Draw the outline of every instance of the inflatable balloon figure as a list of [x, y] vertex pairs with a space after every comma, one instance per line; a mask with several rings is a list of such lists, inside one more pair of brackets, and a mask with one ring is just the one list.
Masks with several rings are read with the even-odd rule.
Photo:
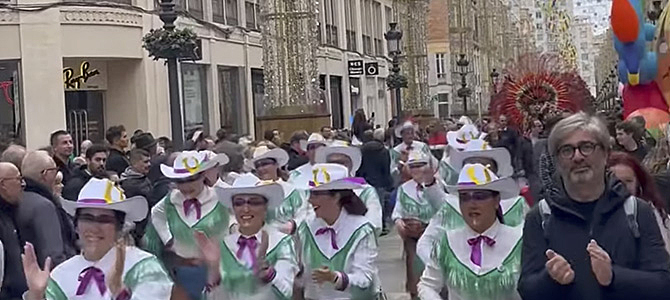
[[503, 71], [502, 90], [494, 96], [490, 104], [489, 110], [491, 115], [497, 117], [504, 114], [508, 117], [509, 122], [524, 133], [531, 128], [533, 120], [538, 119], [543, 121], [566, 112], [572, 113], [581, 110], [589, 110], [588, 104], [591, 103], [592, 98], [586, 84], [573, 68], [563, 59], [557, 55], [532, 53], [522, 56], [519, 60]]
[[657, 129], [660, 125], [670, 121], [670, 114], [668, 114], [668, 106], [655, 80], [658, 73], [658, 59], [656, 51], [647, 51], [647, 43], [654, 40], [654, 25], [644, 22], [644, 15], [643, 0], [613, 0], [611, 11], [611, 24], [614, 37], [614, 47], [619, 56], [618, 68], [619, 78], [624, 85], [623, 94], [623, 113], [625, 119], [639, 115], [645, 117], [648, 129]]

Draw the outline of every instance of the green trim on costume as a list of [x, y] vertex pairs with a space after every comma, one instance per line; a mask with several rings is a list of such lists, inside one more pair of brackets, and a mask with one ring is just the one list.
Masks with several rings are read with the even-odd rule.
[[444, 160], [440, 160], [438, 170], [440, 178], [448, 185], [456, 185], [458, 180], [459, 173]]
[[55, 281], [51, 278], [49, 278], [45, 292], [45, 298], [49, 300], [68, 300], [67, 296], [65, 294], [56, 281]]
[[154, 256], [150, 256], [143, 259], [130, 268], [130, 269], [125, 275], [123, 280], [126, 287], [130, 288], [130, 291], [134, 290], [136, 286], [142, 283], [149, 282], [172, 283], [172, 281], [167, 272], [158, 258]]
[[164, 245], [157, 232], [155, 228], [151, 222], [148, 222], [145, 232], [145, 234], [142, 239], [142, 249], [158, 257], [162, 257], [162, 252]]
[[[247, 295], [251, 296], [258, 292], [260, 283], [251, 269], [237, 260], [236, 256], [228, 247], [226, 243], [222, 241], [221, 254], [221, 262], [220, 271], [222, 275], [221, 280], [222, 285], [228, 293], [236, 295]], [[285, 236], [272, 250], [267, 253], [266, 260], [270, 265], [275, 265], [279, 258], [279, 252], [286, 246], [291, 252], [293, 248], [293, 241], [291, 236]], [[283, 295], [273, 284], [273, 293], [279, 299], [290, 299], [292, 295]]]
[[400, 188], [400, 192], [398, 196], [398, 202], [402, 205], [402, 218], [415, 218], [426, 224], [429, 223], [431, 219], [435, 213], [435, 209], [431, 206], [430, 202], [426, 201], [426, 203], [419, 203], [405, 192], [404, 188]]
[[220, 235], [228, 230], [229, 220], [229, 215], [227, 210], [218, 200], [213, 210], [199, 220], [192, 226], [188, 226], [181, 218], [175, 206], [170, 200], [168, 195], [165, 202], [166, 217], [170, 231], [175, 239], [187, 245], [197, 245], [193, 235], [194, 231], [200, 231], [205, 233], [208, 237], [212, 237]]
[[[375, 236], [374, 227], [368, 222], [367, 222], [353, 232], [346, 244], [337, 251], [330, 259], [326, 257], [318, 246], [307, 224], [303, 223], [298, 230], [300, 239], [303, 243], [302, 248], [303, 258], [309, 260], [307, 263], [312, 267], [319, 267], [326, 266], [331, 270], [346, 273], [344, 269], [352, 250], [358, 245], [357, 241], [360, 241], [359, 237], [369, 235]], [[352, 300], [364, 300], [375, 299], [376, 293], [375, 286], [372, 282], [369, 287], [364, 289], [352, 285], [348, 286]]]
[[457, 258], [450, 246], [447, 236], [444, 234], [442, 240], [433, 252], [433, 256], [437, 261], [443, 273], [445, 283], [451, 288], [457, 290], [459, 294], [463, 295], [465, 299], [508, 299], [510, 294], [516, 293], [517, 283], [521, 269], [521, 251], [522, 239], [519, 239], [514, 247], [499, 267], [479, 276]]
[[303, 195], [298, 189], [294, 189], [282, 202], [279, 206], [274, 209], [268, 211], [266, 217], [266, 222], [277, 222], [284, 223], [294, 219], [296, 214], [302, 205], [303, 203]]

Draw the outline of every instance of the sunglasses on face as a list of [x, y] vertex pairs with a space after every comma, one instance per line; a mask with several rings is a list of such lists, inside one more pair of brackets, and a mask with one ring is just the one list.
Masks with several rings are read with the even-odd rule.
[[179, 179], [174, 179], [174, 182], [178, 184], [189, 183], [194, 182], [200, 179], [201, 179], [201, 174], [197, 174], [197, 175], [185, 178]]
[[101, 215], [97, 216], [90, 214], [81, 214], [77, 217], [78, 222], [91, 223], [95, 223], [103, 225], [108, 224], [116, 224], [117, 220], [115, 216], [111, 215]]
[[256, 161], [254, 165], [257, 169], [263, 167], [276, 164], [276, 162], [272, 159], [264, 159], [262, 160]]
[[496, 193], [489, 191], [477, 191], [475, 192], [467, 192], [459, 193], [459, 200], [463, 202], [476, 201], [485, 201], [490, 199], [494, 197]]
[[233, 199], [232, 203], [234, 207], [241, 207], [245, 205], [248, 205], [252, 207], [259, 207], [265, 205], [266, 203], [265, 199], [253, 198], [251, 199]]
[[427, 165], [427, 163], [418, 163], [416, 164], [409, 164], [408, 166], [410, 169], [421, 168]]

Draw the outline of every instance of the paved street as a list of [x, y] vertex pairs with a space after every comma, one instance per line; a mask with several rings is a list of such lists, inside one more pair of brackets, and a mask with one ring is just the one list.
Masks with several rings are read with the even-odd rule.
[[378, 269], [382, 284], [383, 289], [389, 300], [410, 300], [409, 294], [405, 293], [404, 287], [405, 283], [405, 271], [404, 262], [402, 258], [402, 241], [394, 230], [392, 233], [379, 239], [379, 255], [377, 261]]

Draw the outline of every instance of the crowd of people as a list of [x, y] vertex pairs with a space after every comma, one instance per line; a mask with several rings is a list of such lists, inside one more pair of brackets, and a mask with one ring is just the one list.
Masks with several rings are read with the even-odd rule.
[[533, 122], [528, 132], [520, 132], [504, 114], [472, 122], [468, 117], [419, 125], [411, 119], [389, 121], [388, 127], [374, 126], [374, 119], [357, 110], [350, 131], [324, 126], [318, 132], [296, 131], [286, 140], [280, 130], [268, 130], [259, 141], [218, 130], [214, 138], [201, 129], [190, 132], [183, 149], [174, 149], [170, 140], [137, 129], [131, 136], [122, 125], [108, 128], [104, 141], [84, 141], [76, 154], [72, 136], [62, 129], [51, 134], [48, 147], [30, 151], [16, 142], [3, 147], [0, 161], [0, 300], [121, 299], [384, 299], [384, 287], [377, 270], [378, 239], [394, 230], [403, 241], [406, 290], [413, 299], [491, 300], [534, 299], [666, 299], [670, 293], [670, 225], [668, 196], [659, 193], [669, 185], [667, 136], [653, 136], [644, 129], [644, 120], [635, 119], [617, 123], [581, 112]]

